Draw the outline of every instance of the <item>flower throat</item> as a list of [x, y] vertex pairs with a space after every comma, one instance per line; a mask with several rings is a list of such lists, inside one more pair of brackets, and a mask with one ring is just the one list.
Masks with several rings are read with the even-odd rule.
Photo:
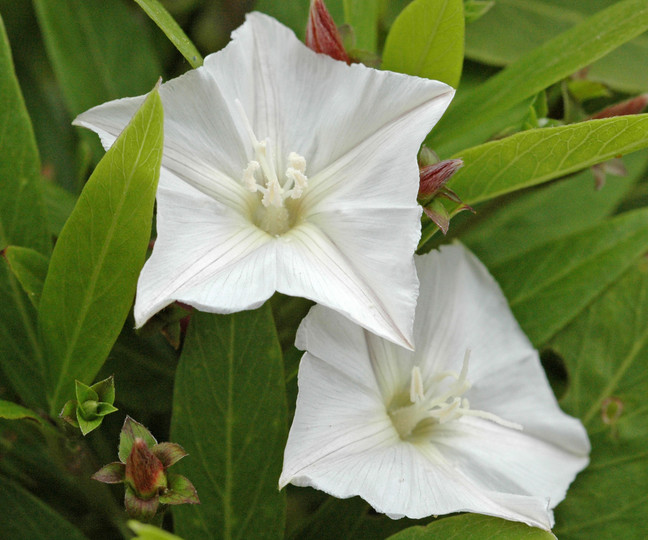
[[299, 199], [308, 185], [308, 180], [305, 173], [306, 167], [306, 161], [304, 157], [294, 152], [290, 152], [287, 159], [288, 165], [281, 180], [278, 176], [272, 154], [268, 147], [269, 140], [258, 141], [254, 133], [240, 101], [237, 98], [236, 103], [253, 146], [256, 158], [249, 161], [242, 174], [242, 183], [247, 190], [253, 193], [258, 193], [261, 204], [257, 205], [253, 218], [256, 225], [273, 236], [280, 236], [289, 230], [295, 224], [295, 217], [290, 208], [290, 200]]

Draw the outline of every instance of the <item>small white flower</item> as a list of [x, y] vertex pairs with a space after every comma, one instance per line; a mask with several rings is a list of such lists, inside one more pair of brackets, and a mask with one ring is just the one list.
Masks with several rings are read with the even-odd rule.
[[[449, 104], [454, 91], [444, 83], [343, 63], [312, 51], [298, 41], [292, 32], [268, 16], [253, 12], [225, 49], [206, 58], [204, 66], [160, 86], [165, 115], [165, 137], [161, 176], [157, 197], [157, 243], [139, 279], [135, 309], [137, 327], [175, 299], [207, 311], [225, 313], [258, 307], [276, 291], [308, 298], [337, 310], [368, 330], [411, 348], [413, 318], [418, 288], [413, 256], [420, 234], [420, 209], [416, 203], [419, 177], [416, 156], [420, 144]], [[81, 114], [74, 122], [98, 132], [105, 147], [111, 145], [142, 102], [143, 97], [112, 101]]]
[[478, 512], [550, 529], [553, 523], [552, 509], [562, 500], [571, 481], [588, 463], [589, 441], [581, 422], [561, 412], [540, 364], [538, 355], [516, 322], [499, 287], [481, 263], [459, 244], [416, 259], [421, 288], [414, 329], [415, 353], [373, 335], [320, 305], [313, 307], [298, 329], [297, 346], [306, 351], [300, 365], [298, 405], [285, 452], [283, 470], [279, 483], [312, 486], [344, 499], [358, 494], [379, 511], [394, 517], [419, 518], [462, 511]]

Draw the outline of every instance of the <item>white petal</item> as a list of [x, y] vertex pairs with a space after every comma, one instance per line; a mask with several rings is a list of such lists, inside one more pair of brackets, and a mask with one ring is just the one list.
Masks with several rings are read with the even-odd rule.
[[[311, 223], [304, 223], [278, 239], [277, 258], [278, 266], [278, 291], [289, 295], [306, 297], [335, 310], [378, 335], [411, 349], [411, 320], [408, 311], [413, 311], [416, 292], [416, 277], [406, 257], [402, 263], [387, 262], [385, 270], [386, 276], [380, 274], [379, 262], [387, 256], [381, 253], [370, 254], [371, 247], [379, 248], [379, 239], [369, 237], [358, 223], [356, 229], [348, 228], [348, 235], [357, 234], [360, 238], [343, 238], [340, 234], [343, 226], [333, 232], [333, 237]], [[402, 275], [396, 276], [396, 268], [402, 268]], [[349, 251], [356, 246], [360, 252]]]
[[461, 245], [455, 244], [421, 257], [416, 261], [421, 287], [415, 325], [416, 355], [428, 374], [449, 369], [459, 372], [466, 349], [470, 350], [468, 379], [473, 385], [466, 395], [474, 409], [487, 411], [507, 420], [524, 425], [525, 433], [535, 435], [581, 456], [588, 454], [590, 448], [586, 433], [581, 423], [561, 411], [540, 364], [537, 353], [517, 323], [499, 286], [478, 259]]
[[272, 238], [235, 212], [170, 176], [158, 190], [158, 238], [152, 255], [145, 265], [139, 278], [135, 308], [136, 325], [141, 326], [152, 315], [176, 299], [205, 311], [225, 313], [258, 307], [276, 291], [276, 269], [274, 243]]
[[551, 515], [543, 499], [512, 493], [497, 493], [478, 486], [447, 462], [428, 444], [425, 449], [399, 440], [375, 390], [349, 378], [335, 367], [307, 353], [301, 361], [299, 376], [299, 393], [296, 412], [285, 451], [283, 471], [279, 483], [281, 487], [289, 483], [302, 486], [312, 486], [338, 497], [345, 498], [360, 495], [378, 511], [393, 516], [417, 518], [460, 511], [473, 511], [526, 522], [534, 526], [551, 528]]
[[[437, 444], [440, 452], [459, 469], [463, 471], [474, 483], [482, 488], [507, 493], [523, 494], [550, 499], [549, 507], [553, 508], [564, 499], [568, 487], [575, 477], [588, 463], [587, 455], [577, 455], [554, 444], [539, 439], [525, 431], [514, 430], [480, 418], [463, 417], [460, 421], [438, 425], [431, 444]], [[466, 444], [467, 437], [473, 440], [474, 444]]]

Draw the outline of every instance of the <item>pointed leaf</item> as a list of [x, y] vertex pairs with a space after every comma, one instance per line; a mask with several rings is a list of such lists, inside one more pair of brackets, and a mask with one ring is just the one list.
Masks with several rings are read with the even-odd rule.
[[4, 250], [4, 255], [14, 276], [18, 281], [34, 307], [38, 308], [41, 294], [49, 263], [49, 259], [41, 253], [33, 249], [19, 246], [9, 246]]
[[184, 457], [188, 455], [186, 451], [178, 444], [169, 442], [163, 442], [155, 445], [150, 449], [163, 464], [165, 468], [170, 467]]
[[459, 82], [463, 62], [464, 28], [463, 0], [415, 0], [404, 9], [393, 24], [387, 38], [383, 54], [382, 69], [394, 71], [442, 81], [456, 88]]
[[[51, 246], [46, 224], [47, 220], [41, 192], [40, 165], [34, 135], [14, 71], [11, 53], [1, 16], [0, 19], [0, 145], [2, 149], [0, 155], [0, 251], [9, 245], [17, 245], [31, 248], [48, 255]], [[4, 257], [0, 257], [0, 375], [28, 405], [42, 407], [45, 403], [42, 379], [44, 364], [36, 330], [34, 309], [10, 270]]]
[[490, 269], [507, 296], [517, 320], [533, 343], [540, 346], [577, 316], [595, 297], [616, 280], [642, 255], [648, 251], [648, 208], [620, 215], [588, 229], [542, 245]]
[[530, 527], [522, 523], [507, 521], [503, 519], [475, 514], [464, 514], [434, 521], [425, 527], [417, 526], [409, 528], [389, 537], [389, 540], [431, 540], [443, 538], [447, 539], [476, 540], [494, 539], [501, 540], [555, 540], [555, 536], [550, 532], [541, 529]]
[[[606, 0], [594, 2], [590, 0], [570, 0], [568, 3], [554, 0], [498, 0], [491, 11], [477, 23], [471, 25], [466, 41], [466, 57], [491, 65], [503, 66], [508, 64], [574, 25], [580, 23], [600, 8], [612, 4], [615, 0]], [[648, 41], [645, 36], [641, 36], [625, 44], [588, 67], [588, 77], [624, 92], [633, 93], [645, 91], [648, 87], [648, 74], [644, 68], [644, 59], [648, 53]]]
[[97, 409], [95, 414], [102, 417], [117, 411], [118, 409], [111, 404], [109, 403], [103, 402], [99, 402], [97, 405]]
[[265, 304], [261, 309], [228, 315], [217, 315], [194, 312], [176, 375], [172, 423], [172, 439], [182, 444], [191, 456], [175, 465], [174, 470], [188, 477], [194, 483], [203, 503], [199, 506], [179, 507], [174, 512], [175, 529], [182, 537], [211, 539], [254, 538], [282, 538], [284, 527], [284, 494], [277, 489], [286, 434], [286, 410], [281, 353], [269, 306]]
[[149, 499], [139, 499], [128, 485], [126, 489], [124, 501], [126, 511], [130, 517], [140, 520], [149, 521], [155, 516], [159, 506], [159, 499], [156, 497]]
[[172, 473], [168, 473], [168, 485], [169, 491], [165, 494], [160, 496], [160, 503], [171, 505], [188, 504], [199, 504], [200, 502], [197, 492], [191, 481], [190, 481], [184, 476]]
[[642, 510], [648, 502], [648, 496], [645, 487], [648, 483], [648, 470], [646, 466], [648, 431], [648, 409], [645, 404], [648, 386], [648, 260], [644, 257], [586, 310], [582, 315], [553, 339], [550, 345], [566, 363], [569, 385], [560, 403], [567, 412], [580, 417], [588, 430], [592, 446], [590, 466], [578, 476], [565, 501], [557, 507], [555, 532], [561, 540], [600, 538], [640, 539], [648, 537], [648, 525]]
[[83, 404], [86, 400], [98, 401], [99, 397], [96, 391], [89, 386], [85, 384], [80, 381], [76, 380], [75, 383], [75, 391], [76, 399], [79, 404]]
[[191, 67], [196, 68], [202, 65], [203, 59], [197, 49], [178, 24], [164, 7], [158, 0], [135, 0], [140, 6], [162, 31], [189, 63]]
[[104, 466], [98, 471], [92, 475], [92, 479], [105, 483], [109, 483], [111, 484], [124, 482], [125, 476], [125, 467], [124, 463], [114, 462]]
[[118, 336], [132, 303], [138, 275], [143, 263], [150, 236], [152, 212], [162, 153], [162, 107], [158, 92], [154, 89], [124, 131], [103, 158], [88, 181], [71, 216], [60, 235], [52, 257], [39, 308], [39, 326], [49, 357], [49, 388], [51, 411], [58, 411], [62, 405], [64, 390], [75, 378], [89, 383], [93, 380]]
[[77, 529], [52, 508], [23, 488], [18, 484], [7, 478], [0, 476], [0, 505], [3, 509], [0, 513], [0, 529], [3, 539], [8, 540], [47, 538], [47, 540], [89, 540]]
[[41, 418], [34, 412], [27, 408], [12, 402], [0, 399], [0, 418], [12, 420], [21, 419], [30, 419], [35, 420], [40, 423], [42, 422]]
[[82, 435], [86, 435], [100, 426], [103, 421], [103, 418], [97, 418], [90, 420], [83, 419], [83, 415], [79, 414], [79, 409], [77, 409], [77, 422], [81, 431]]
[[119, 452], [118, 451], [119, 458], [122, 463], [126, 463], [128, 457], [131, 452], [131, 449], [136, 438], [142, 438], [150, 449], [158, 443], [148, 429], [138, 422], [127, 416], [123, 425], [120, 435]]
[[483, 137], [475, 138], [470, 134], [477, 133], [494, 118], [523, 100], [535, 94], [586, 66], [648, 29], [648, 4], [643, 0], [624, 0], [607, 8], [539, 47], [524, 55], [515, 62], [472, 92], [458, 95], [451, 106], [435, 128], [427, 143], [443, 157], [483, 141]]

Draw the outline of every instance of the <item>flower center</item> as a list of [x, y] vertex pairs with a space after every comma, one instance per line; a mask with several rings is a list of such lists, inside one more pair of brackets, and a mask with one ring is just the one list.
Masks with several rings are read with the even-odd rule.
[[308, 179], [305, 173], [306, 169], [306, 159], [295, 152], [290, 152], [287, 157], [288, 165], [282, 176], [278, 176], [272, 151], [269, 147], [269, 138], [259, 141], [254, 133], [240, 101], [236, 99], [236, 103], [255, 151], [255, 159], [250, 160], [242, 173], [242, 183], [248, 191], [259, 194], [258, 199], [261, 203], [256, 206], [253, 218], [256, 225], [270, 234], [275, 236], [279, 236], [288, 231], [295, 223], [295, 216], [291, 209], [290, 200], [299, 199], [308, 185]]
[[521, 430], [523, 426], [502, 419], [496, 415], [483, 411], [471, 409], [469, 401], [462, 396], [471, 386], [467, 379], [470, 351], [467, 349], [463, 362], [461, 372], [446, 371], [437, 374], [425, 383], [418, 366], [413, 367], [411, 373], [409, 387], [395, 396], [388, 408], [388, 412], [394, 426], [402, 440], [412, 441], [423, 440], [429, 440], [433, 430], [436, 425], [456, 420], [464, 416], [473, 416], [486, 419], [512, 429]]

